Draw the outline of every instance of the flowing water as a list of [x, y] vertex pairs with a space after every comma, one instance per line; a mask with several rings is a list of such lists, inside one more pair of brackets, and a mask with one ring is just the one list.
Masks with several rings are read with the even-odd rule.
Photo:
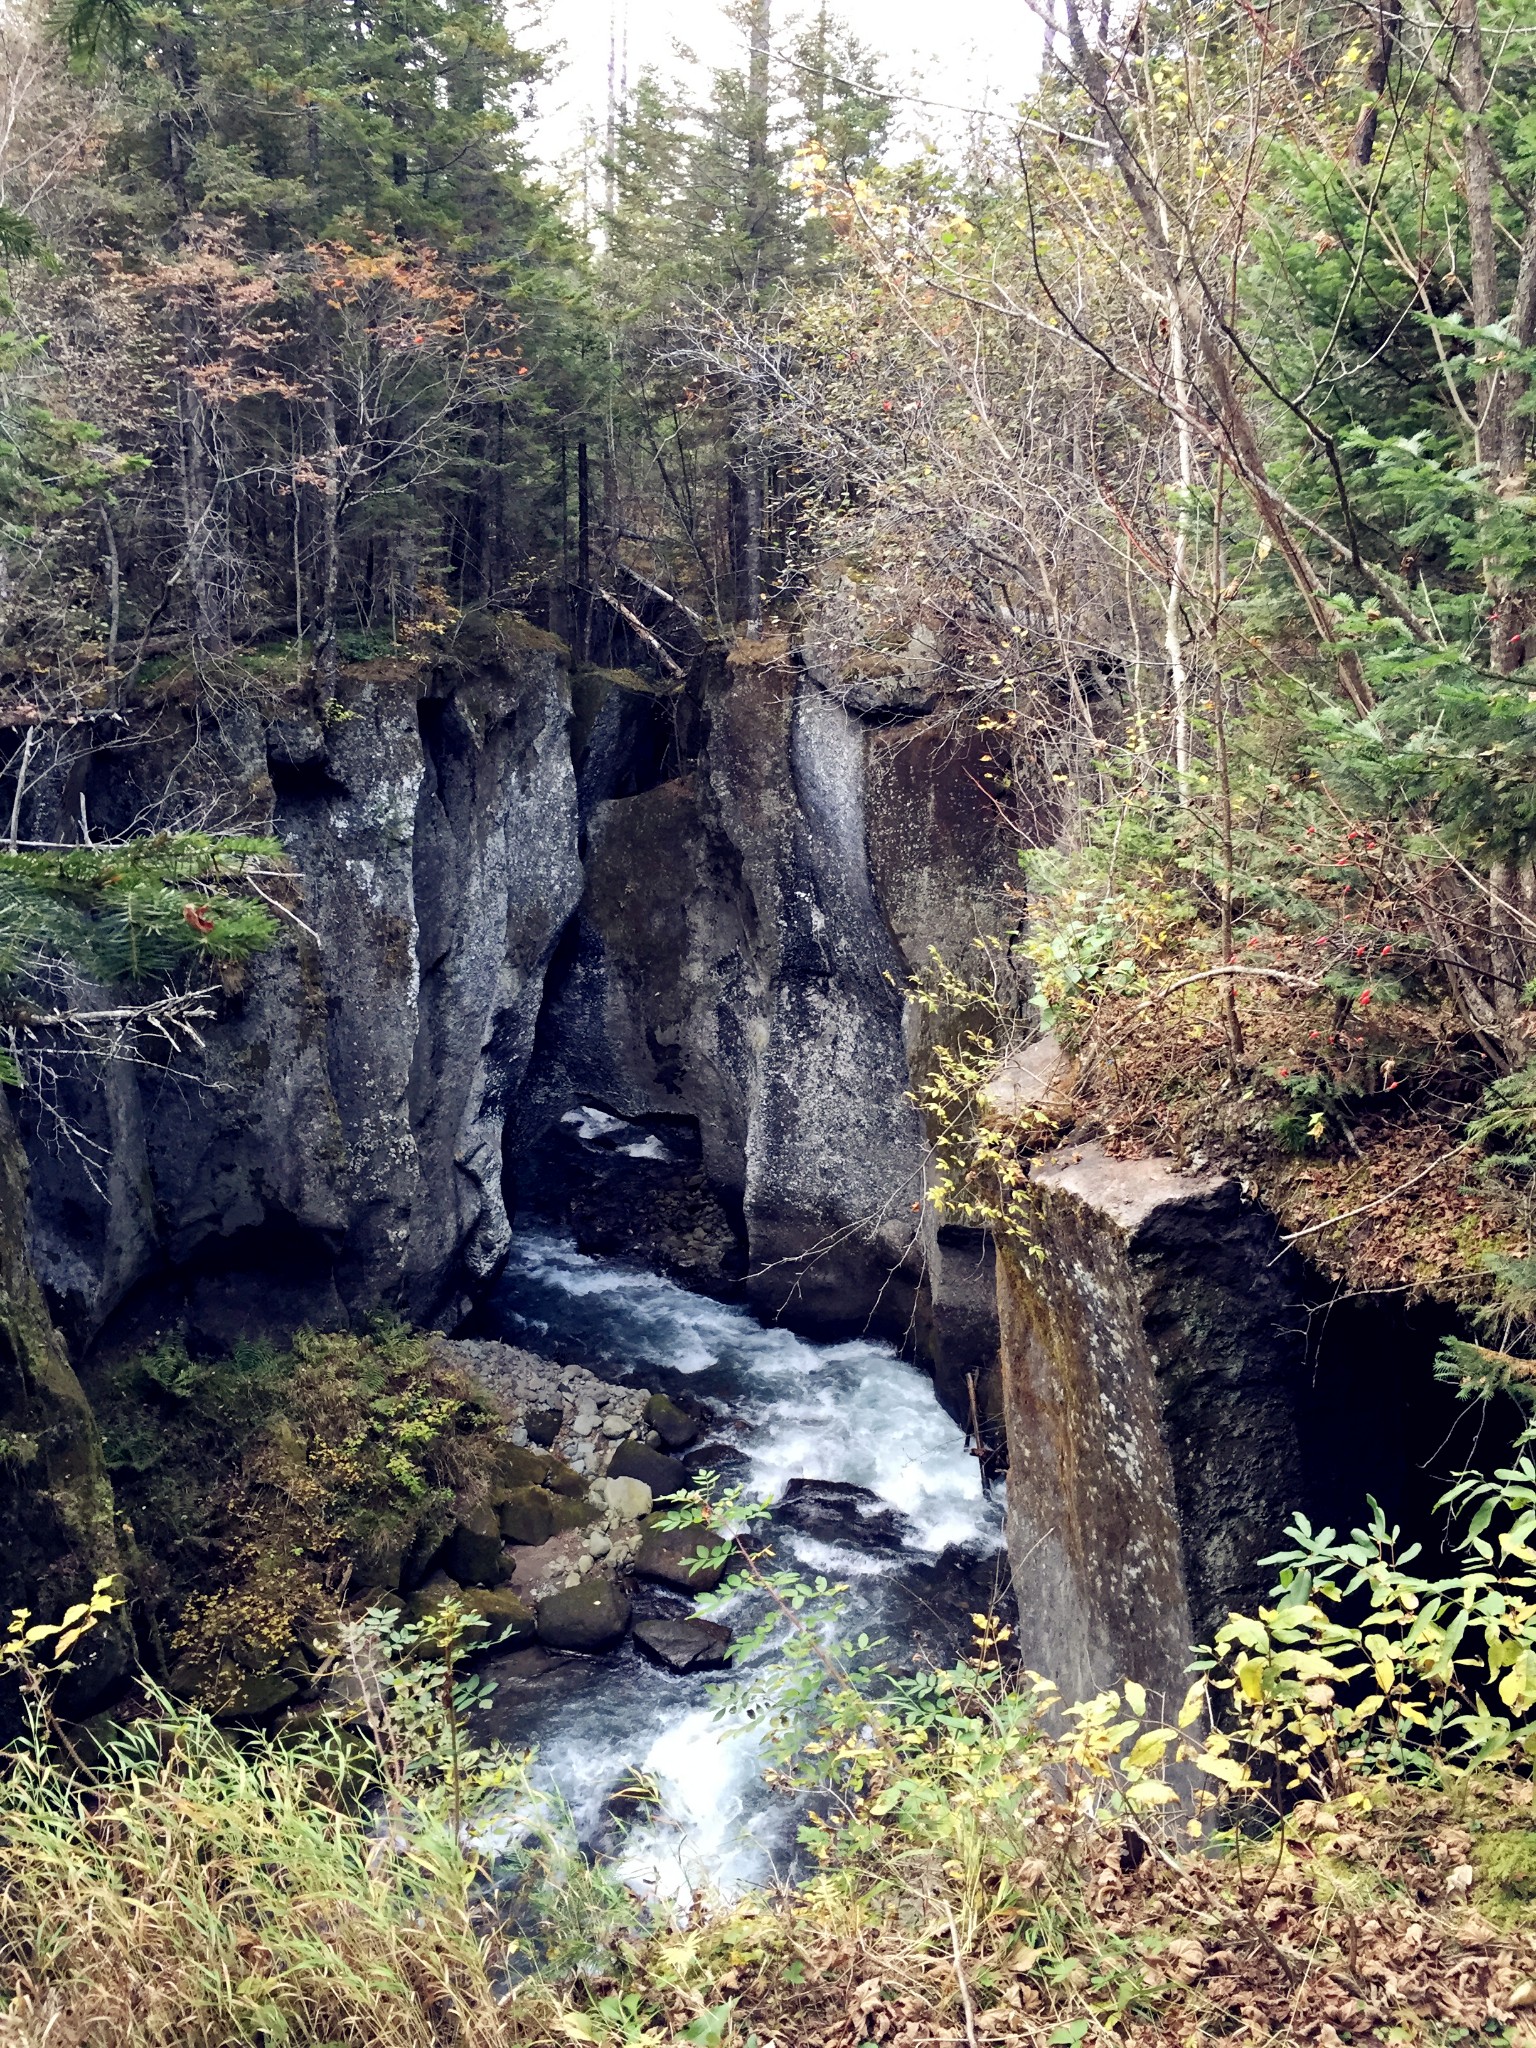
[[[836, 1482], [819, 1494], [798, 1488], [770, 1531], [778, 1562], [848, 1585], [844, 1631], [883, 1639], [882, 1658], [899, 1667], [954, 1660], [970, 1640], [970, 1615], [1001, 1583], [1001, 1507], [923, 1373], [882, 1342], [815, 1343], [651, 1274], [580, 1254], [550, 1235], [519, 1235], [490, 1307], [491, 1326], [508, 1341], [628, 1384], [661, 1388], [713, 1417], [695, 1462], [722, 1469], [752, 1497], [781, 1501], [795, 1479]], [[606, 1657], [493, 1661], [485, 1669], [497, 1682], [489, 1732], [539, 1751], [539, 1775], [564, 1801], [583, 1845], [603, 1851], [636, 1889], [685, 1904], [701, 1887], [725, 1894], [784, 1872], [792, 1861], [795, 1811], [763, 1784], [761, 1753], [752, 1736], [716, 1714], [719, 1675], [672, 1675], [628, 1645]], [[641, 1773], [660, 1794], [646, 1818], [621, 1826], [614, 1797]], [[637, 1587], [637, 1612], [687, 1612], [688, 1598]]]

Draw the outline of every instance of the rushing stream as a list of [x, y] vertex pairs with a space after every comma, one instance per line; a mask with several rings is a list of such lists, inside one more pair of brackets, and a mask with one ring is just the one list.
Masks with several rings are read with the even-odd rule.
[[[796, 1488], [770, 1535], [779, 1561], [849, 1586], [845, 1629], [884, 1639], [880, 1655], [895, 1666], [953, 1660], [969, 1642], [971, 1612], [992, 1598], [1000, 1576], [1001, 1504], [985, 1493], [977, 1463], [922, 1372], [881, 1342], [814, 1343], [654, 1275], [579, 1254], [553, 1236], [519, 1236], [490, 1309], [493, 1325], [506, 1340], [625, 1383], [661, 1388], [714, 1416], [695, 1464], [720, 1468], [752, 1497], [779, 1500], [797, 1478], [836, 1482], [822, 1492]], [[638, 1889], [684, 1902], [702, 1887], [725, 1893], [785, 1871], [793, 1853], [794, 1813], [762, 1783], [762, 1758], [752, 1738], [718, 1719], [710, 1696], [720, 1677], [677, 1676], [650, 1663], [629, 1643], [608, 1657], [510, 1658], [486, 1667], [498, 1688], [488, 1719], [496, 1736], [539, 1748], [541, 1777], [563, 1798], [582, 1843], [612, 1855], [621, 1875]], [[613, 1798], [640, 1772], [658, 1788], [660, 1805], [622, 1829]], [[687, 1597], [637, 1586], [637, 1612], [687, 1612]]]

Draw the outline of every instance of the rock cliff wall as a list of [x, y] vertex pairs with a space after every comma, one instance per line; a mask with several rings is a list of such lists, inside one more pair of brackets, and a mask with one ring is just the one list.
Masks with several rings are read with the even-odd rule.
[[[933, 1251], [917, 1235], [926, 1142], [909, 1094], [916, 1041], [905, 985], [933, 947], [961, 957], [978, 931], [996, 930], [1012, 841], [972, 778], [979, 744], [938, 701], [862, 714], [779, 647], [743, 647], [670, 705], [671, 738], [650, 748], [650, 784], [633, 786], [634, 745], [616, 752], [605, 735], [640, 718], [634, 682], [611, 677], [578, 761], [584, 804], [585, 892], [554, 969], [510, 1149], [521, 1202], [534, 1211], [568, 1189], [631, 1180], [631, 1202], [575, 1195], [605, 1219], [593, 1238], [604, 1249], [635, 1249], [709, 1285], [737, 1280], [760, 1311], [827, 1332], [871, 1327], [951, 1358], [945, 1393], [959, 1403], [966, 1361], [978, 1368], [994, 1343], [984, 1289], [964, 1330], [925, 1285]], [[627, 1123], [627, 1135], [575, 1120], [583, 1104]], [[668, 1193], [667, 1155], [682, 1193]]]
[[590, 1248], [629, 1250], [818, 1330], [875, 1329], [925, 1350], [957, 1415], [996, 1353], [986, 1246], [918, 1234], [925, 1142], [909, 1093], [920, 1043], [905, 985], [934, 946], [952, 960], [997, 923], [1014, 841], [977, 784], [979, 741], [937, 691], [839, 695], [778, 642], [702, 658], [678, 691], [630, 672], [571, 671], [561, 645], [504, 616], [467, 622], [434, 658], [350, 664], [331, 712], [265, 676], [222, 697], [169, 676], [110, 746], [82, 753], [34, 795], [28, 827], [39, 838], [71, 837], [82, 814], [98, 836], [194, 822], [277, 834], [303, 879], [266, 885], [283, 906], [284, 940], [225, 990], [204, 1056], [81, 1069], [25, 1105], [37, 1270], [76, 1349], [143, 1343], [173, 1324], [210, 1349], [259, 1330], [342, 1325], [383, 1304], [427, 1322], [458, 1317], [507, 1244], [507, 1197], [572, 1226]]
[[[5, 1100], [0, 1095], [0, 1607], [7, 1616], [18, 1607], [51, 1622], [71, 1603], [89, 1597], [97, 1579], [116, 1576], [120, 1563], [109, 1487], [94, 1417], [55, 1329], [26, 1254], [26, 1161]], [[128, 1665], [129, 1634], [119, 1617], [105, 1620], [82, 1641], [61, 1695], [65, 1707], [78, 1708], [101, 1694]], [[19, 1702], [0, 1687], [0, 1728], [9, 1728]]]
[[1035, 1168], [1037, 1236], [1033, 1248], [1006, 1247], [998, 1259], [1003, 1395], [1009, 1448], [1008, 1539], [1025, 1665], [1050, 1674], [1071, 1699], [1132, 1676], [1156, 1692], [1182, 1697], [1188, 1653], [1234, 1606], [1249, 1606], [1272, 1582], [1260, 1559], [1272, 1552], [1290, 1514], [1305, 1501], [1306, 1320], [1295, 1275], [1268, 1215], [1244, 1200], [1235, 1182], [1216, 1174], [1178, 1175], [1165, 1160], [1118, 1161], [1087, 1144]]
[[37, 837], [61, 837], [82, 809], [99, 835], [190, 819], [277, 833], [303, 876], [298, 890], [267, 884], [287, 905], [284, 941], [227, 990], [197, 1062], [157, 1058], [63, 1074], [56, 1090], [24, 1103], [33, 1168], [32, 1241], [37, 1268], [76, 1347], [104, 1338], [138, 1342], [173, 1321], [215, 1349], [246, 1333], [307, 1323], [331, 1328], [385, 1304], [425, 1321], [453, 1316], [467, 1301], [464, 1282], [491, 1271], [507, 1241], [501, 1177], [501, 1127], [527, 1067], [548, 958], [580, 892], [567, 673], [559, 645], [513, 622], [480, 622], [433, 661], [381, 661], [343, 669], [337, 706], [323, 720], [302, 702], [247, 690], [225, 703], [169, 698], [112, 750], [79, 757], [33, 821]]

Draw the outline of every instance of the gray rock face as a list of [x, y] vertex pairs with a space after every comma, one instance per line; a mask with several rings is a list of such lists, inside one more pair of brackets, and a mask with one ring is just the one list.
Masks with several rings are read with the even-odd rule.
[[654, 1392], [648, 1398], [642, 1412], [642, 1419], [668, 1449], [674, 1451], [684, 1449], [695, 1440], [699, 1433], [698, 1419], [662, 1392]]
[[[469, 1281], [491, 1272], [508, 1239], [501, 1187], [501, 1128], [529, 1058], [548, 958], [580, 892], [567, 679], [556, 642], [515, 625], [464, 631], [434, 666], [387, 660], [343, 670], [339, 718], [229, 714], [188, 765], [197, 719], [167, 710], [135, 751], [87, 767], [91, 819], [101, 832], [131, 829], [170, 783], [185, 809], [202, 789], [218, 822], [277, 832], [304, 876], [282, 939], [224, 1000], [204, 1055], [184, 1073], [123, 1062], [66, 1087], [60, 1104], [84, 1139], [72, 1147], [35, 1111], [28, 1136], [34, 1162], [33, 1241], [39, 1272], [75, 1343], [88, 1344], [115, 1313], [130, 1337], [175, 1320], [209, 1346], [303, 1322], [333, 1328], [386, 1302], [423, 1321], [453, 1315]], [[57, 790], [58, 824], [74, 809], [70, 792]]]
[[456, 1524], [444, 1551], [444, 1566], [449, 1575], [465, 1586], [491, 1587], [501, 1584], [510, 1574], [502, 1549], [502, 1531], [496, 1514], [485, 1506], [472, 1510]]
[[614, 1479], [633, 1478], [649, 1488], [654, 1498], [661, 1498], [688, 1488], [691, 1474], [682, 1462], [631, 1438], [619, 1444], [608, 1461], [607, 1476]]
[[707, 1532], [696, 1526], [673, 1529], [658, 1528], [654, 1516], [644, 1523], [632, 1566], [637, 1575], [697, 1593], [715, 1591], [727, 1573], [727, 1562], [696, 1563], [700, 1552], [711, 1553], [720, 1546], [709, 1540]]
[[[121, 1569], [109, 1485], [95, 1420], [49, 1315], [26, 1254], [24, 1158], [5, 1099], [0, 1095], [0, 1435], [6, 1451], [0, 1462], [0, 1597], [7, 1612], [26, 1607], [36, 1621], [55, 1622], [70, 1605], [90, 1598], [97, 1579], [112, 1578], [121, 1596]], [[122, 1605], [81, 1639], [60, 1696], [67, 1711], [80, 1712], [102, 1696], [129, 1666], [133, 1644]], [[10, 1681], [0, 1686], [0, 1731], [11, 1734], [20, 1723], [20, 1698]]]
[[[759, 1310], [811, 1328], [910, 1336], [929, 1258], [916, 1233], [926, 1138], [909, 1096], [920, 1035], [904, 989], [932, 946], [960, 958], [977, 930], [997, 930], [1001, 886], [1012, 865], [1012, 838], [970, 776], [970, 747], [941, 708], [881, 702], [881, 723], [867, 723], [809, 672], [763, 645], [702, 679], [688, 743], [667, 778], [615, 794], [585, 767], [586, 889], [554, 967], [528, 1083], [510, 1134], [526, 1203], [577, 1170], [580, 1143], [559, 1120], [584, 1103], [630, 1120], [665, 1150], [676, 1125], [690, 1133], [710, 1191], [734, 1231], [744, 1291]], [[706, 1286], [729, 1281], [734, 1272], [702, 1217], [679, 1226], [661, 1166], [636, 1159], [629, 1247]], [[983, 1287], [983, 1308], [958, 1341], [946, 1396], [962, 1412], [965, 1356], [984, 1367], [996, 1339]], [[949, 1317], [948, 1299], [928, 1316], [934, 1329]]]
[[[94, 830], [121, 833], [166, 816], [278, 833], [304, 879], [270, 885], [287, 907], [284, 939], [221, 998], [205, 1052], [183, 1072], [128, 1062], [66, 1082], [57, 1100], [79, 1139], [61, 1142], [50, 1104], [33, 1107], [33, 1239], [41, 1277], [77, 1349], [144, 1343], [176, 1324], [207, 1349], [297, 1326], [340, 1327], [387, 1303], [422, 1323], [455, 1319], [505, 1249], [504, 1164], [526, 1198], [582, 1169], [580, 1196], [561, 1211], [590, 1245], [657, 1259], [694, 1285], [741, 1289], [762, 1312], [820, 1330], [916, 1338], [939, 1366], [943, 1398], [964, 1418], [974, 1368], [987, 1406], [988, 1288], [953, 1284], [951, 1248], [917, 1236], [925, 1136], [908, 1094], [922, 1035], [904, 988], [932, 946], [960, 958], [977, 929], [996, 930], [1014, 841], [974, 781], [974, 753], [925, 668], [921, 688], [841, 696], [767, 642], [703, 661], [685, 692], [664, 691], [625, 671], [568, 673], [559, 645], [515, 622], [471, 621], [432, 663], [391, 659], [344, 668], [336, 710], [321, 720], [297, 684], [259, 713], [250, 694], [218, 709], [168, 696], [121, 749], [35, 791], [37, 837], [67, 836], [83, 795]], [[588, 1103], [611, 1118], [600, 1143], [566, 1121]]]
[[651, 1658], [674, 1672], [683, 1673], [696, 1670], [718, 1670], [726, 1667], [732, 1635], [730, 1628], [701, 1619], [643, 1619], [634, 1624], [633, 1634], [636, 1641]]
[[1037, 1164], [1039, 1260], [1000, 1251], [998, 1265], [1004, 1400], [1009, 1445], [1008, 1536], [1023, 1663], [1052, 1677], [1072, 1700], [1129, 1676], [1175, 1700], [1182, 1696], [1189, 1648], [1227, 1614], [1266, 1591], [1272, 1575], [1261, 1564], [1304, 1495], [1300, 1416], [1306, 1366], [1295, 1279], [1269, 1215], [1244, 1201], [1235, 1183], [1217, 1174], [1181, 1176], [1162, 1160], [1118, 1161], [1085, 1144], [1060, 1163]]

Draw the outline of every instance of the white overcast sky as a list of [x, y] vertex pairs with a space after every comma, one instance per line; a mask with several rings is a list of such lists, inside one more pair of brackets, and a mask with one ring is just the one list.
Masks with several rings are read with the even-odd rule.
[[[1038, 25], [1021, 0], [972, 0], [947, 7], [927, 0], [833, 0], [831, 11], [843, 17], [859, 39], [884, 53], [892, 88], [915, 95], [904, 107], [903, 127], [915, 138], [930, 136], [941, 143], [958, 133], [966, 117], [917, 99], [969, 107], [1007, 108], [1027, 91], [1036, 73], [1040, 43]], [[679, 42], [689, 46], [708, 69], [739, 61], [742, 37], [712, 0], [541, 0], [539, 42], [557, 50], [555, 76], [539, 95], [539, 120], [524, 136], [537, 158], [554, 167], [579, 141], [584, 113], [601, 117], [606, 100], [611, 23], [626, 46], [630, 77], [649, 64], [671, 75], [679, 68], [673, 52]], [[810, 0], [775, 0], [775, 36], [810, 8]]]

